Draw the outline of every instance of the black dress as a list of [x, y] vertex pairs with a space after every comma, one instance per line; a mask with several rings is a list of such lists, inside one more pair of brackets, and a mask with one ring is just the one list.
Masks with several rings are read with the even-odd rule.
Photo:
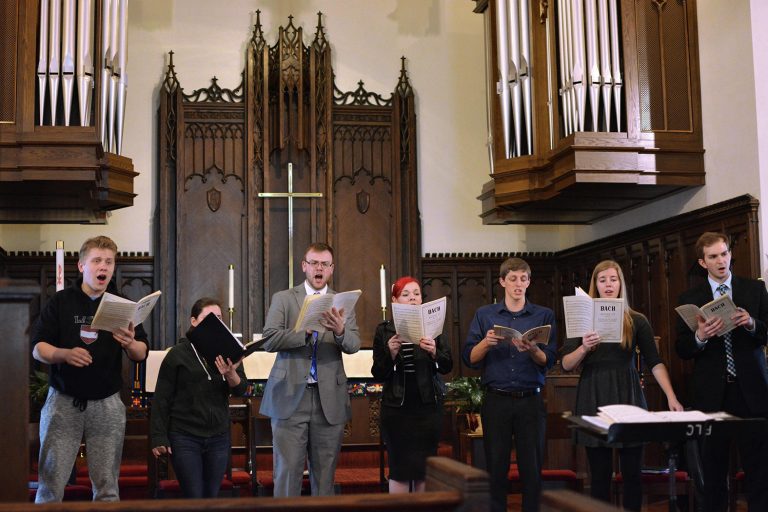
[[398, 481], [424, 480], [426, 471], [426, 457], [436, 455], [442, 424], [442, 382], [436, 373], [449, 373], [452, 367], [451, 350], [437, 337], [436, 342], [437, 352], [434, 360], [416, 344], [404, 344], [394, 361], [391, 356], [387, 344], [389, 340], [395, 333], [392, 323], [388, 321], [378, 325], [374, 339], [372, 373], [375, 379], [382, 381], [384, 385], [382, 397], [381, 418], [382, 436], [386, 444], [389, 463], [389, 478]]
[[[596, 350], [587, 354], [582, 362], [582, 368], [578, 385], [574, 415], [596, 415], [599, 406], [618, 404], [628, 404], [648, 409], [634, 360], [635, 348], [638, 347], [647, 367], [650, 369], [662, 362], [654, 341], [652, 329], [646, 317], [639, 313], [632, 312], [633, 325], [631, 350], [624, 350], [619, 343], [601, 343]], [[575, 442], [588, 447], [600, 447], [606, 444], [589, 435], [575, 431]], [[566, 339], [563, 349], [563, 355], [573, 352], [581, 345], [581, 338]], [[616, 447], [621, 445], [611, 444]]]

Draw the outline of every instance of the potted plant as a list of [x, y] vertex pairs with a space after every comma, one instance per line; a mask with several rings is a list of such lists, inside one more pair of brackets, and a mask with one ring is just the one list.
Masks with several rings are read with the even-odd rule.
[[30, 403], [30, 420], [33, 422], [39, 422], [40, 412], [47, 398], [49, 388], [48, 373], [40, 370], [34, 370], [30, 375], [29, 387]]
[[482, 425], [480, 417], [480, 411], [483, 399], [483, 392], [480, 383], [480, 377], [458, 377], [446, 383], [447, 392], [446, 395], [446, 400], [452, 403], [456, 408], [456, 412], [460, 414], [466, 414], [468, 428], [471, 432], [482, 433]]

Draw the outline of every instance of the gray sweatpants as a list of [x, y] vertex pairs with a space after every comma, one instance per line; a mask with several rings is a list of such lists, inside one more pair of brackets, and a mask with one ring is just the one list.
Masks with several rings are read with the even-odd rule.
[[65, 487], [72, 471], [81, 441], [85, 439], [89, 474], [92, 484], [94, 501], [119, 501], [118, 479], [124, 438], [126, 417], [125, 408], [118, 393], [101, 400], [88, 400], [85, 412], [73, 405], [73, 397], [64, 394], [51, 387], [45, 404], [41, 412], [40, 431], [39, 480], [35, 503], [62, 502]]

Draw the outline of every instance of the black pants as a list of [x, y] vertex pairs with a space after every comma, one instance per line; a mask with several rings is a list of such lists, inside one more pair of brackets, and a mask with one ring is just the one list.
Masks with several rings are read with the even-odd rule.
[[[732, 437], [724, 435], [714, 434], [702, 439], [701, 450], [702, 473], [704, 480], [704, 512], [726, 512], [728, 508], [728, 478], [730, 453]], [[768, 511], [768, 442], [766, 442], [766, 432], [758, 433], [749, 432], [736, 437], [739, 452], [745, 476], [749, 512]], [[741, 417], [752, 417], [737, 382], [726, 385], [726, 390], [723, 409], [730, 414]]]
[[[642, 457], [642, 446], [621, 448], [618, 450], [623, 484], [623, 506], [625, 510], [640, 511], [642, 503], [641, 469]], [[612, 460], [612, 449], [605, 447], [592, 448], [586, 447], [591, 477], [590, 489], [592, 497], [607, 502], [611, 502], [610, 491], [613, 467]]]
[[514, 398], [486, 392], [481, 412], [483, 426], [484, 448], [490, 480], [491, 510], [495, 512], [505, 512], [508, 487], [508, 475], [513, 438], [514, 437], [518, 466], [522, 488], [522, 512], [538, 512], [541, 489], [542, 444], [544, 438], [545, 418], [543, 401], [540, 394], [522, 398]]

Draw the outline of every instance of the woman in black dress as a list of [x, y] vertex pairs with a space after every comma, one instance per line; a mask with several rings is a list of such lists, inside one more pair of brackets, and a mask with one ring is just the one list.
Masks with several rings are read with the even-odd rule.
[[[375, 379], [384, 382], [381, 412], [381, 422], [382, 434], [387, 447], [389, 466], [389, 492], [394, 493], [424, 490], [426, 466], [426, 458], [436, 454], [442, 423], [442, 383], [437, 373], [446, 374], [452, 370], [451, 349], [439, 339], [423, 338], [417, 343], [411, 343], [397, 335], [392, 321], [385, 321], [378, 325], [374, 340], [372, 373]], [[392, 302], [404, 304], [422, 304], [420, 285], [413, 277], [406, 276], [399, 279], [392, 287]]]
[[[582, 338], [567, 339], [563, 348], [562, 366], [567, 372], [582, 365], [577, 391], [575, 415], [596, 415], [598, 407], [615, 404], [629, 404], [648, 409], [633, 356], [638, 346], [643, 359], [666, 396], [670, 410], [680, 411], [684, 409], [678, 401], [672, 388], [668, 372], [660, 358], [653, 337], [652, 329], [646, 317], [630, 308], [627, 300], [625, 282], [621, 268], [615, 261], [606, 260], [597, 264], [592, 274], [589, 291], [591, 297], [624, 299], [625, 310], [621, 343], [602, 343], [599, 334], [595, 332], [588, 333]], [[620, 466], [624, 485], [623, 506], [625, 510], [639, 511], [642, 503], [641, 469], [642, 459], [642, 444], [607, 445], [587, 435], [577, 432], [575, 438], [576, 442], [585, 446], [591, 475], [591, 494], [594, 498], [610, 502], [610, 489], [612, 469], [612, 448], [619, 448]]]

